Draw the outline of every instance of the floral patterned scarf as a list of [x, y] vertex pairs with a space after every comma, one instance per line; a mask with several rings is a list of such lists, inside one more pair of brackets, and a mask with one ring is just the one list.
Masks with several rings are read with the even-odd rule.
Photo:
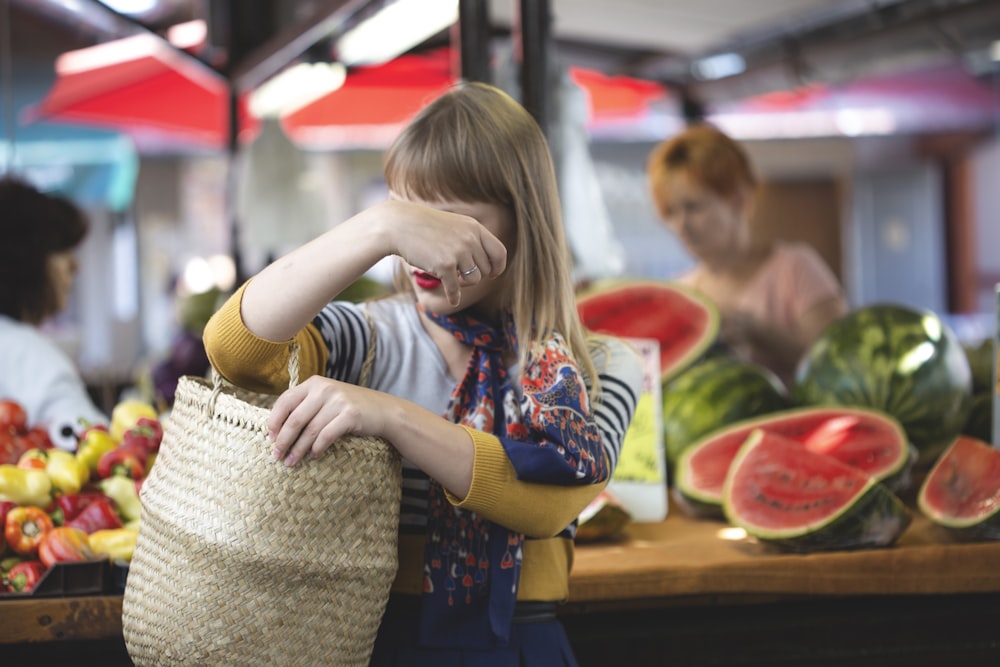
[[[504, 349], [516, 349], [517, 338], [509, 312], [504, 318], [504, 332], [466, 312], [444, 316], [426, 312], [431, 319], [474, 349], [465, 375], [454, 390], [445, 417], [454, 422], [498, 436], [521, 480], [551, 484], [584, 484], [602, 481], [610, 474], [598, 430], [591, 416], [586, 386], [562, 336], [553, 333], [532, 350], [527, 368], [521, 373], [520, 392], [514, 391], [503, 360]], [[428, 538], [425, 557], [421, 621], [421, 639], [429, 646], [487, 649], [507, 645], [518, 589], [524, 537], [470, 511], [451, 505], [439, 483], [432, 480], [428, 516]]]

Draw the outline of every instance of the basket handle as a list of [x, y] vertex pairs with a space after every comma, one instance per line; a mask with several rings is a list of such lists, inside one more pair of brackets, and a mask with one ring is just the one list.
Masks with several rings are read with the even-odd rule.
[[[289, 372], [289, 388], [295, 387], [299, 382], [300, 369], [299, 354], [300, 347], [298, 341], [293, 339], [289, 345], [288, 374]], [[213, 366], [211, 372], [213, 388], [206, 407], [209, 414], [214, 414], [217, 397], [226, 386], [234, 386], [221, 375]]]

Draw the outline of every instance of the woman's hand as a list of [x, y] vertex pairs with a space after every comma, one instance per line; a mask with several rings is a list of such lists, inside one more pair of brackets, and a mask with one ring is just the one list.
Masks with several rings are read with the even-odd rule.
[[385, 426], [383, 418], [389, 411], [388, 401], [398, 400], [384, 393], [319, 376], [313, 376], [302, 383], [284, 392], [275, 402], [267, 422], [269, 435], [274, 441], [273, 456], [289, 465], [294, 465], [306, 457], [318, 457], [337, 440], [346, 435], [369, 436], [382, 436]]
[[269, 435], [274, 441], [273, 456], [291, 466], [308, 457], [318, 457], [337, 440], [347, 435], [381, 437], [393, 445], [400, 454], [439, 482], [458, 497], [465, 497], [471, 485], [474, 451], [473, 442], [465, 429], [409, 401], [378, 391], [318, 376], [313, 376], [279, 396], [267, 421]]
[[[422, 204], [398, 200], [390, 200], [378, 206], [384, 206], [392, 223], [392, 244], [395, 253], [412, 266], [435, 276], [441, 280], [445, 296], [452, 305], [458, 305], [461, 286], [475, 284], [485, 277], [496, 278], [506, 269], [507, 249], [489, 229], [474, 218]], [[471, 267], [478, 267], [476, 271], [467, 273]]]
[[719, 337], [725, 344], [739, 356], [750, 358], [757, 343], [757, 325], [749, 314], [739, 311], [733, 311], [725, 313], [721, 313]]

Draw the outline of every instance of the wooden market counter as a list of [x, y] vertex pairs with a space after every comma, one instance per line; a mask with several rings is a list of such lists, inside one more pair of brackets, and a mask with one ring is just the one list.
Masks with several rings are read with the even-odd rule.
[[[1000, 666], [1000, 542], [957, 544], [918, 514], [894, 548], [804, 555], [781, 553], [747, 538], [726, 539], [726, 523], [688, 518], [676, 510], [663, 523], [630, 525], [621, 540], [579, 546], [571, 582], [571, 600], [560, 612], [582, 667], [630, 665], [849, 665], [853, 667], [904, 665]], [[121, 637], [121, 596], [98, 595], [85, 597], [0, 600], [0, 652], [2, 665], [38, 665], [40, 656], [68, 657], [61, 665], [129, 665]]]

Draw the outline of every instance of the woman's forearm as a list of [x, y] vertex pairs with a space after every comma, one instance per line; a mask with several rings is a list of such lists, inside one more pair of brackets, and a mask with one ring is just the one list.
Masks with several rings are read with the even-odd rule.
[[472, 480], [475, 453], [473, 440], [465, 429], [409, 401], [400, 400], [384, 414], [383, 437], [395, 446], [400, 454], [438, 482], [455, 497], [464, 498], [468, 495]]
[[381, 230], [379, 208], [375, 207], [360, 213], [299, 248], [281, 257], [258, 273], [247, 287], [242, 300], [241, 316], [247, 328], [256, 335], [267, 340], [280, 341], [290, 339], [300, 330], [327, 304], [381, 259], [390, 253]]

